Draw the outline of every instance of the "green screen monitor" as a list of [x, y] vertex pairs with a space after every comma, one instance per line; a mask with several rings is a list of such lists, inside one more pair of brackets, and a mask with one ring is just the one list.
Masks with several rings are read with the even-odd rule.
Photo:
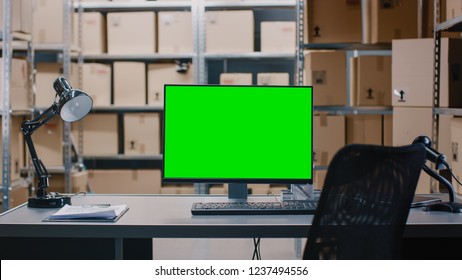
[[[163, 182], [188, 183], [231, 183], [228, 191], [232, 197], [233, 188], [241, 187], [248, 183], [306, 184], [312, 182], [313, 174], [312, 113], [312, 87], [306, 86], [246, 86], [212, 85], [165, 85], [164, 92], [163, 171]], [[247, 190], [237, 190], [237, 195], [244, 191], [246, 196]]]

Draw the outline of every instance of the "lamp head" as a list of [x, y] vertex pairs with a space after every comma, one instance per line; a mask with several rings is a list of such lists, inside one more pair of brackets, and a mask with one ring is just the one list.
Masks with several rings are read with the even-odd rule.
[[68, 82], [64, 77], [60, 77], [54, 82], [53, 86], [56, 92], [59, 97], [58, 103], [60, 116], [64, 121], [68, 122], [72, 122], [80, 120], [90, 112], [92, 108], [93, 102], [92, 98], [84, 92], [77, 89], [73, 89]]

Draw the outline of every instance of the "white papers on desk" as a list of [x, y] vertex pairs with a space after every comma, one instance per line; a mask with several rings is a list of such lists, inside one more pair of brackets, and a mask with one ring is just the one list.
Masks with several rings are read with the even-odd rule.
[[55, 213], [46, 218], [44, 221], [96, 221], [94, 222], [103, 221], [115, 221], [127, 211], [128, 209], [127, 205], [123, 204], [119, 205], [101, 204], [90, 204], [86, 205], [74, 206], [69, 205], [65, 205], [59, 210]]

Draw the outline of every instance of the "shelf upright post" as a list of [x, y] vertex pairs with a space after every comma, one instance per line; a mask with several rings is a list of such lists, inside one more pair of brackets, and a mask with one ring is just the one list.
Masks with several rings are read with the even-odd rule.
[[[78, 0], [79, 4], [77, 12], [78, 14], [78, 23], [77, 21], [78, 26], [77, 30], [78, 34], [78, 56], [77, 60], [78, 62], [78, 88], [82, 88], [83, 82], [83, 67], [84, 59], [82, 51], [83, 41], [83, 8], [81, 4], [81, 0]], [[76, 148], [77, 154], [77, 160], [79, 167], [84, 167], [83, 158], [83, 122], [78, 122], [77, 125], [78, 129], [77, 150]]]
[[11, 42], [12, 38], [11, 31], [11, 0], [3, 0], [3, 27], [2, 42], [3, 46], [2, 51], [2, 62], [3, 66], [2, 77], [2, 92], [3, 94], [2, 99], [3, 103], [2, 110], [2, 210], [5, 211], [9, 209], [10, 205], [10, 189], [11, 185], [10, 146], [10, 128], [11, 124], [10, 111], [11, 78], [11, 61], [12, 57]]
[[[71, 35], [72, 27], [71, 22], [72, 10], [73, 6], [72, 4], [72, 0], [64, 0], [63, 5], [63, 74], [66, 79], [70, 80], [70, 64], [71, 58], [70, 54], [71, 42]], [[71, 124], [68, 122], [63, 122], [63, 138], [64, 156], [63, 160], [64, 166], [65, 192], [70, 193], [72, 188], [71, 187], [71, 170], [72, 164], [71, 151]]]
[[[192, 0], [192, 4], [191, 11], [192, 9], [193, 32], [194, 43], [193, 66], [195, 71], [194, 74], [195, 75], [194, 79], [197, 84], [207, 84], [207, 69], [205, 61], [205, 27], [205, 5], [204, 0]], [[203, 194], [208, 193], [208, 184], [202, 183], [195, 183], [194, 185], [195, 193], [199, 194]]]
[[305, 12], [304, 14], [305, 9], [304, 0], [297, 0], [296, 9], [296, 47], [296, 85], [302, 86], [304, 82], [304, 44], [305, 22]]
[[[433, 62], [434, 67], [433, 72], [434, 70], [433, 91], [434, 97], [433, 104], [433, 108], [439, 108], [440, 94], [440, 77], [441, 41], [441, 31], [437, 27], [440, 22], [440, 4], [439, 0], [434, 0], [434, 58], [433, 56], [434, 64]], [[432, 117], [432, 141], [435, 149], [438, 149], [439, 122], [439, 114], [433, 110]], [[438, 191], [437, 181], [432, 178], [431, 181], [431, 191]]]

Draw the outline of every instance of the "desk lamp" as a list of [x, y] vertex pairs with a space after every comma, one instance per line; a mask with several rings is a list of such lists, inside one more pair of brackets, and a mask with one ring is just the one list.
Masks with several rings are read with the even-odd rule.
[[81, 90], [73, 89], [64, 77], [60, 77], [54, 81], [53, 86], [56, 92], [55, 99], [51, 106], [32, 121], [27, 120], [22, 123], [21, 129], [28, 147], [38, 180], [37, 196], [28, 198], [28, 207], [41, 208], [58, 208], [71, 203], [71, 197], [52, 194], [47, 194], [48, 183], [50, 175], [43, 163], [38, 157], [31, 137], [33, 132], [45, 124], [58, 113], [62, 119], [67, 122], [73, 122], [81, 119], [91, 111], [93, 102], [91, 97]]
[[[447, 188], [449, 196], [449, 202], [442, 202], [434, 203], [429, 205], [424, 208], [425, 211], [442, 211], [456, 213], [462, 213], [462, 204], [455, 202], [455, 192], [453, 187], [451, 183], [445, 178], [424, 164], [422, 168], [427, 174], [435, 179], [441, 183]], [[418, 136], [412, 143], [421, 143], [425, 145], [426, 151], [426, 158], [435, 164], [435, 170], [442, 170], [447, 169], [453, 174], [446, 160], [446, 156], [440, 153], [431, 147], [432, 145], [430, 138], [426, 136]]]

